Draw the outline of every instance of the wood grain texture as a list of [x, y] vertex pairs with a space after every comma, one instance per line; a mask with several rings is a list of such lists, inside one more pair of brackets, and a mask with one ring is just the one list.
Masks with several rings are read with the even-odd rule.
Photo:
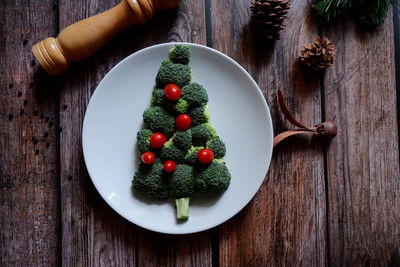
[[[325, 192], [322, 144], [316, 139], [294, 137], [290, 140], [284, 142], [275, 150], [269, 173], [253, 201], [237, 216], [220, 227], [220, 266], [279, 266], [283, 265], [296, 266], [319, 266], [327, 263]], [[303, 122], [308, 125], [313, 125], [321, 121], [320, 91], [318, 75], [302, 71], [295, 62], [298, 52], [303, 45], [310, 42], [317, 32], [317, 26], [312, 23], [307, 1], [294, 1], [290, 10], [286, 28], [281, 39], [274, 44], [266, 44], [259, 40], [255, 40], [247, 24], [249, 19], [249, 1], [211, 1], [212, 43], [214, 47], [236, 60], [249, 71], [261, 88], [271, 109], [276, 134], [291, 127], [280, 114], [277, 106], [275, 90], [279, 89], [283, 90], [290, 109]]]
[[[119, 0], [68, 0], [56, 1], [0, 0], [0, 160], [0, 266], [197, 266], [326, 266], [400, 266], [400, 188], [398, 103], [395, 71], [400, 72], [399, 3], [395, 4], [394, 17], [373, 31], [366, 31], [348, 21], [341, 21], [328, 25], [317, 25], [310, 13], [309, 1], [293, 1], [282, 39], [274, 44], [266, 44], [254, 37], [248, 25], [250, 0], [184, 0], [178, 10], [163, 12], [147, 24], [128, 29], [90, 58], [77, 64], [57, 79], [47, 77], [34, 60], [29, 47], [45, 37], [57, 35], [58, 31], [72, 23], [115, 6]], [[283, 117], [278, 109], [275, 92], [278, 88], [283, 90], [290, 109], [300, 121], [307, 125], [319, 123], [323, 119], [337, 121], [339, 128], [338, 136], [329, 144], [310, 137], [294, 137], [283, 142], [275, 149], [269, 173], [253, 201], [233, 219], [214, 230], [191, 235], [178, 236], [157, 234], [137, 227], [116, 214], [97, 193], [86, 171], [81, 148], [81, 131], [84, 114], [91, 95], [101, 79], [117, 62], [140, 49], [159, 42], [185, 41], [209, 45], [229, 55], [246, 68], [260, 86], [271, 109], [275, 133], [294, 128]], [[338, 61], [323, 76], [306, 70], [294, 62], [301, 47], [317, 36], [319, 26], [320, 31], [335, 43], [338, 50]], [[400, 77], [398, 73], [397, 89], [400, 89]], [[397, 50], [397, 67], [394, 61]]]
[[[0, 20], [0, 154], [0, 266], [53, 266], [59, 264], [60, 246], [59, 237], [60, 229], [58, 192], [59, 194], [58, 170], [57, 111], [58, 105], [56, 83], [41, 72], [33, 59], [30, 48], [38, 39], [46, 35], [55, 33], [55, 20], [56, 15], [52, 9], [52, 1], [1, 1]], [[40, 14], [47, 14], [46, 19]]]
[[[204, 5], [196, 1], [184, 1], [178, 10], [163, 12], [152, 21], [147, 24], [129, 29], [96, 54], [87, 60], [77, 64], [62, 76], [60, 107], [67, 107], [61, 114], [61, 125], [63, 129], [61, 136], [61, 194], [63, 230], [62, 239], [62, 256], [63, 264], [67, 266], [75, 265], [106, 266], [199, 266], [211, 264], [210, 232], [206, 232], [201, 234], [183, 237], [168, 236], [154, 233], [141, 229], [128, 222], [111, 210], [101, 198], [90, 181], [82, 158], [81, 143], [81, 129], [85, 110], [92, 92], [105, 74], [117, 63], [125, 57], [140, 49], [157, 43], [171, 41], [187, 41], [205, 44], [204, 13]], [[79, 0], [60, 2], [60, 23], [62, 28], [77, 20], [95, 14], [116, 4], [118, 1], [92, 0], [84, 1], [81, 9], [73, 8], [83, 2]]]
[[338, 47], [337, 63], [327, 72], [324, 82], [325, 88], [326, 118], [335, 120], [340, 126], [338, 135], [333, 141], [328, 150], [327, 157], [328, 190], [328, 222], [330, 237], [330, 259], [333, 266], [344, 265], [363, 265], [400, 266], [400, 185], [399, 154], [396, 107], [396, 97], [393, 30], [392, 20], [390, 16], [385, 24], [372, 31], [366, 31], [348, 21], [339, 22], [323, 31]]

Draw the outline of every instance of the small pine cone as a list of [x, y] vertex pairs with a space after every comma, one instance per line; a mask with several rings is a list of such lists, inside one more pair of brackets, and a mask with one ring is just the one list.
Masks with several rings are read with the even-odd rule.
[[252, 25], [257, 33], [264, 37], [268, 39], [279, 39], [281, 31], [285, 25], [283, 24], [286, 18], [288, 11], [290, 7], [290, 3], [286, 0], [256, 0], [255, 2], [251, 2], [251, 21]]
[[322, 39], [318, 36], [313, 43], [304, 46], [303, 50], [300, 51], [299, 56], [300, 61], [304, 64], [316, 70], [323, 70], [334, 64], [335, 56], [337, 51], [333, 43], [326, 38], [326, 37]]

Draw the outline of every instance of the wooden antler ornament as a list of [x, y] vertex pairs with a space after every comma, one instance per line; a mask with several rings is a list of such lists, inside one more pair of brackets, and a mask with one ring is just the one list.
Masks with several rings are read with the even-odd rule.
[[314, 126], [315, 127], [309, 127], [305, 126], [294, 118], [290, 112], [286, 104], [282, 91], [278, 89], [277, 96], [279, 105], [283, 114], [288, 120], [288, 121], [301, 129], [298, 129], [286, 131], [275, 136], [273, 145], [274, 147], [282, 141], [287, 138], [294, 135], [301, 134], [313, 134], [322, 138], [331, 139], [335, 137], [337, 133], [338, 128], [336, 123], [332, 121], [323, 122]]
[[153, 17], [155, 12], [159, 10], [175, 8], [181, 0], [122, 0], [122, 2], [113, 8], [95, 16], [83, 20], [73, 24], [61, 31], [57, 38], [47, 38], [32, 47], [32, 51], [42, 67], [51, 75], [56, 75], [66, 70], [69, 66], [70, 62], [82, 60], [92, 54], [104, 45], [118, 33], [129, 26], [136, 24], [142, 24]]

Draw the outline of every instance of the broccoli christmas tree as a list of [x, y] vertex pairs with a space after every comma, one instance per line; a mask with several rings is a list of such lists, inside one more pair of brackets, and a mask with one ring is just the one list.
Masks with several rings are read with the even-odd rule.
[[144, 128], [137, 133], [137, 149], [141, 156], [141, 161], [137, 167], [132, 183], [135, 190], [145, 193], [159, 200], [165, 200], [169, 198], [175, 199], [177, 215], [177, 219], [187, 219], [189, 215], [189, 202], [193, 194], [202, 192], [219, 193], [225, 191], [229, 186], [231, 177], [228, 169], [222, 159], [226, 151], [225, 144], [218, 136], [215, 129], [210, 125], [210, 117], [207, 111], [208, 96], [207, 92], [202, 85], [191, 81], [192, 77], [191, 69], [188, 65], [191, 56], [189, 47], [184, 45], [177, 45], [169, 52], [169, 58], [163, 61], [156, 77], [156, 84], [152, 94], [151, 107], [145, 110], [143, 114]]

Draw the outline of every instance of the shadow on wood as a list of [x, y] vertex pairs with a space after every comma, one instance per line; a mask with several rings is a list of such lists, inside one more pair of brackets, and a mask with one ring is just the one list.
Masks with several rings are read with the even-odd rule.
[[241, 45], [244, 49], [244, 51], [250, 51], [249, 58], [251, 65], [253, 65], [255, 69], [260, 69], [263, 65], [268, 65], [271, 60], [275, 47], [276, 40], [267, 39], [260, 35], [256, 33], [250, 22], [243, 26], [239, 41]]
[[33, 93], [33, 97], [35, 98], [36, 102], [39, 106], [43, 106], [50, 103], [54, 103], [54, 101], [57, 97], [58, 93], [57, 86], [57, 79], [48, 75], [41, 67], [38, 67], [33, 74], [33, 81], [29, 86]]
[[323, 76], [323, 72], [314, 70], [302, 64], [299, 59], [293, 62], [292, 67], [291, 77], [292, 85], [295, 90], [300, 96], [302, 98], [307, 97], [315, 93], [314, 90], [320, 90], [320, 83]]

